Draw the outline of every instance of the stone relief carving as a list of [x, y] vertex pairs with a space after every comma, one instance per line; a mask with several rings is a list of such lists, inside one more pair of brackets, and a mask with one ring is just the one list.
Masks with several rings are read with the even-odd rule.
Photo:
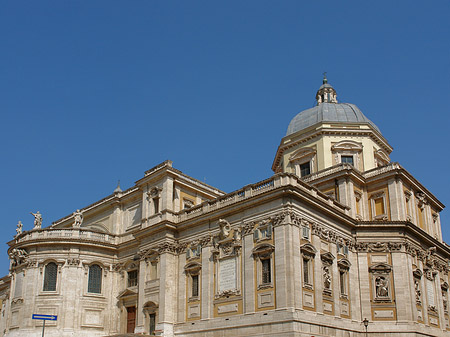
[[38, 265], [38, 261], [34, 259], [29, 259], [27, 262], [27, 267], [32, 268], [37, 267]]
[[418, 279], [414, 279], [414, 283], [415, 293], [416, 303], [419, 305], [421, 305], [421, 296], [420, 283]]
[[28, 256], [27, 250], [23, 249], [14, 248], [10, 251], [9, 256], [10, 260], [11, 258], [12, 263], [12, 267], [15, 267], [20, 265], [25, 262]]
[[159, 245], [158, 246], [156, 250], [157, 250], [159, 254], [167, 253], [171, 253], [176, 254], [179, 252], [179, 245], [176, 243], [178, 242], [164, 242]]
[[224, 240], [228, 238], [229, 238], [231, 230], [231, 226], [229, 222], [223, 219], [219, 219], [219, 228], [220, 226], [219, 240]]
[[375, 280], [376, 296], [379, 298], [388, 298], [389, 296], [389, 283], [386, 277], [384, 276], [378, 276]]
[[80, 264], [80, 259], [76, 258], [68, 258], [66, 261], [66, 265], [69, 266], [79, 266]]
[[229, 289], [231, 290], [226, 290], [220, 291], [215, 295], [215, 299], [232, 296], [239, 295], [240, 295], [240, 291], [237, 289]]
[[147, 193], [147, 199], [150, 200], [153, 198], [159, 197], [162, 190], [163, 189], [158, 187], [154, 187], [148, 192]]
[[327, 291], [331, 291], [331, 277], [330, 270], [328, 266], [324, 266], [323, 269], [323, 282], [324, 290]]
[[362, 252], [390, 252], [397, 251], [401, 250], [403, 243], [397, 242], [357, 242], [355, 247], [357, 251]]

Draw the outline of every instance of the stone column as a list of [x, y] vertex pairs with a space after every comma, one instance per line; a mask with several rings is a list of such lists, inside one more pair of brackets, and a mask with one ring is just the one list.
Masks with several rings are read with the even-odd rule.
[[300, 250], [300, 228], [292, 225], [292, 232], [291, 236], [292, 240], [291, 255], [291, 268], [292, 274], [291, 276], [293, 280], [293, 292], [291, 295], [293, 298], [293, 304], [294, 308], [302, 308], [303, 304], [302, 303], [302, 286], [301, 273], [302, 275], [301, 268], [302, 260]]
[[243, 271], [243, 297], [244, 313], [248, 313], [255, 312], [255, 292], [254, 265], [255, 267], [254, 259], [252, 255], [253, 243], [253, 235], [251, 234], [243, 236], [243, 247], [242, 251]]
[[213, 283], [214, 265], [211, 258], [211, 247], [212, 246], [208, 245], [202, 248], [201, 261], [202, 266], [201, 273], [201, 319], [208, 319], [213, 317], [213, 300], [214, 296], [213, 292], [214, 288]]
[[136, 316], [136, 322], [135, 333], [145, 333], [145, 315], [143, 310], [145, 297], [145, 291], [144, 293], [145, 286], [146, 264], [145, 260], [141, 259], [139, 263], [139, 268], [138, 291], [137, 309]]
[[[183, 253], [178, 256], [179, 265], [178, 268], [178, 313], [177, 318], [178, 322], [185, 322], [187, 315], [187, 309], [186, 305], [187, 301], [186, 280], [186, 273], [184, 268], [187, 262], [186, 259], [186, 253]], [[202, 279], [201, 285], [203, 285], [203, 281]], [[203, 257], [204, 252], [202, 252]], [[203, 270], [201, 272], [203, 275]]]
[[290, 254], [289, 244], [290, 238], [288, 231], [288, 226], [284, 224], [274, 227], [274, 240], [276, 249], [274, 254], [275, 260], [275, 265], [276, 295], [276, 304], [277, 308], [293, 307], [293, 299], [292, 294], [293, 290], [289, 281], [289, 279], [292, 275], [290, 265], [288, 265], [288, 261], [290, 262], [290, 257], [288, 260], [288, 255]]
[[[370, 293], [371, 281], [368, 269], [367, 252], [357, 252], [357, 258], [358, 266], [354, 266], [360, 270], [354, 270], [356, 274], [350, 273], [350, 292], [354, 291], [353, 290], [355, 285], [358, 280], [356, 276], [359, 274], [359, 282], [360, 294], [359, 298], [360, 306], [356, 303], [352, 297], [352, 305], [355, 304], [361, 309], [357, 311], [352, 308], [352, 318], [353, 318], [360, 322], [365, 318], [372, 320], [371, 309]], [[354, 295], [351, 292], [350, 296]]]
[[163, 337], [173, 337], [173, 327], [176, 317], [175, 312], [177, 297], [177, 269], [178, 263], [176, 255], [170, 251], [166, 250], [160, 256], [160, 292], [159, 315], [159, 319], [156, 328], [163, 331]]
[[321, 240], [318, 236], [312, 234], [311, 240], [314, 247], [316, 247], [317, 252], [314, 258], [311, 262], [313, 263], [314, 267], [314, 279], [315, 301], [316, 312], [323, 312], [323, 292], [324, 286], [323, 288], [322, 266], [322, 262], [320, 254]]
[[410, 321], [414, 319], [412, 313], [412, 305], [415, 305], [415, 298], [411, 298], [411, 284], [413, 287], [413, 280], [412, 267], [408, 261], [406, 253], [400, 252], [391, 253], [393, 269], [394, 286], [396, 303], [401, 303], [401, 305], [397, 305], [397, 321]]
[[341, 203], [350, 207], [351, 207], [350, 201], [348, 196], [348, 192], [347, 179], [346, 178], [338, 180], [339, 200]]
[[161, 207], [160, 211], [167, 210], [173, 210], [173, 178], [169, 176], [164, 177], [163, 185], [163, 189], [161, 195]]
[[402, 219], [401, 216], [401, 197], [398, 192], [397, 181], [394, 179], [389, 179], [388, 182], [388, 192], [389, 196], [390, 212], [391, 220], [393, 221], [397, 221]]

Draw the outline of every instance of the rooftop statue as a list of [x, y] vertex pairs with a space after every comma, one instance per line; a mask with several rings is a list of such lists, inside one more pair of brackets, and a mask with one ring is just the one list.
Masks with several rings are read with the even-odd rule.
[[17, 227], [16, 230], [16, 234], [17, 232], [16, 236], [20, 235], [23, 231], [23, 225], [21, 221], [18, 221]]
[[41, 213], [38, 211], [35, 213], [30, 212], [34, 217], [34, 228], [32, 229], [40, 229], [42, 225], [42, 221], [43, 221]]
[[73, 212], [74, 222], [73, 227], [80, 228], [83, 221], [83, 216], [82, 212], [78, 209], [77, 208], [76, 212]]

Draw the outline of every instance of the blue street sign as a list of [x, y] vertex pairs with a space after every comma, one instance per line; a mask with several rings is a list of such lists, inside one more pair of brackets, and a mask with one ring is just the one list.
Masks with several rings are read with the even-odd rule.
[[32, 319], [43, 320], [50, 320], [54, 321], [57, 320], [57, 315], [49, 315], [37, 314], [33, 314], [32, 317]]

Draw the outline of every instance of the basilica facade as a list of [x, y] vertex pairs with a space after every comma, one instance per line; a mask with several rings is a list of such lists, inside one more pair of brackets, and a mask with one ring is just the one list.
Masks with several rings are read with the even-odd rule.
[[25, 232], [19, 223], [16, 236], [9, 242], [10, 274], [0, 279], [2, 314], [0, 318], [0, 335], [11, 337], [41, 336], [43, 320], [32, 320], [32, 314], [55, 315], [57, 320], [46, 321], [45, 337], [87, 336], [108, 336], [121, 333], [138, 333], [168, 337], [275, 336], [317, 337], [322, 336], [450, 336], [448, 293], [450, 248], [443, 242], [439, 214], [445, 206], [402, 166], [389, 160], [392, 148], [379, 129], [356, 105], [338, 102], [335, 89], [324, 79], [316, 95], [317, 105], [298, 114], [292, 119], [275, 155], [272, 177], [227, 193], [186, 175], [173, 167], [171, 161], [164, 162], [147, 171], [132, 187], [124, 191], [118, 187], [112, 194], [65, 217], [43, 229], [41, 213], [35, 213], [35, 228]]

